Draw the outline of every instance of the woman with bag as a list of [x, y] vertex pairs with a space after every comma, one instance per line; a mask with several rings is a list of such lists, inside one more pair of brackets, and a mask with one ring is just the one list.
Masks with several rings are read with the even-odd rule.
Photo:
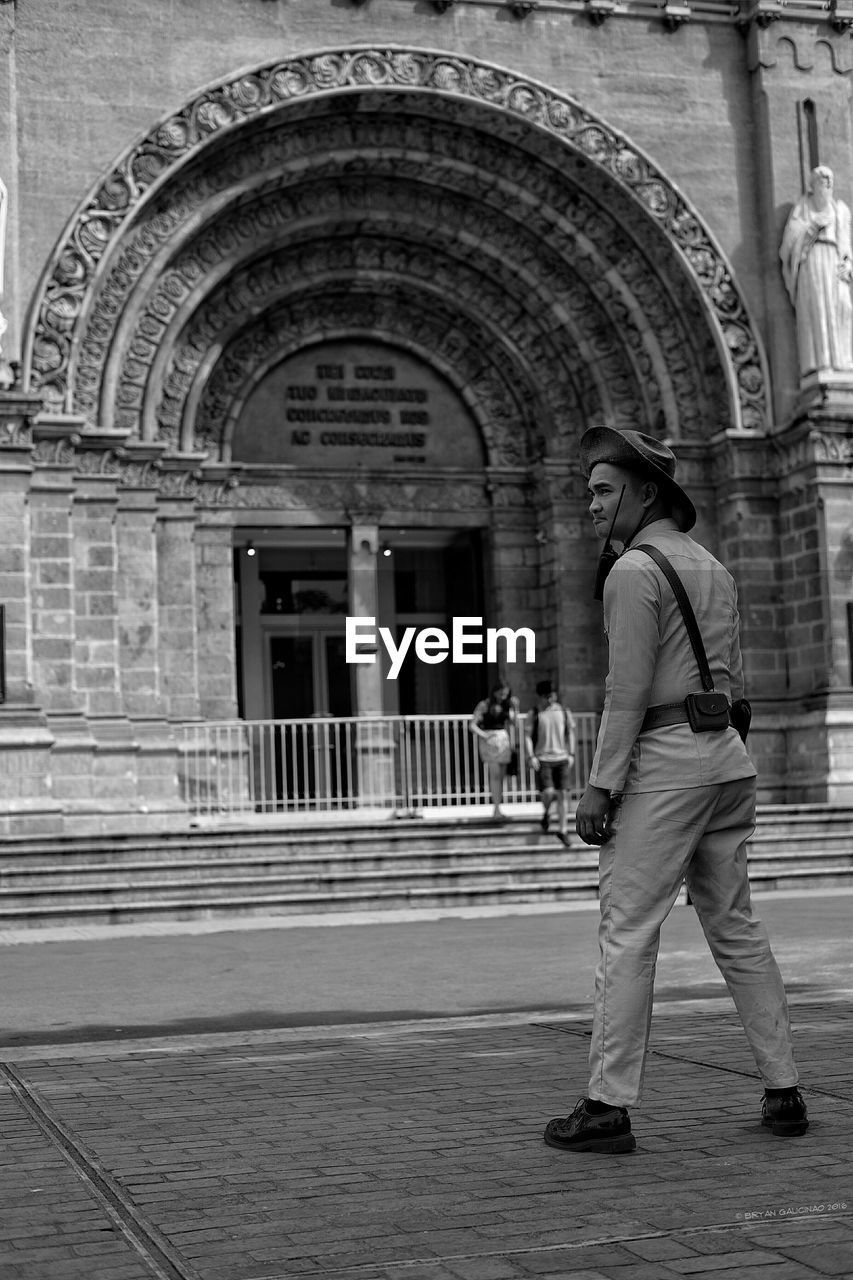
[[503, 796], [504, 781], [513, 756], [518, 706], [518, 701], [507, 684], [498, 684], [492, 688], [488, 697], [480, 701], [474, 709], [469, 727], [478, 739], [479, 758], [487, 765], [493, 808], [492, 819], [503, 822], [507, 817], [500, 807]]

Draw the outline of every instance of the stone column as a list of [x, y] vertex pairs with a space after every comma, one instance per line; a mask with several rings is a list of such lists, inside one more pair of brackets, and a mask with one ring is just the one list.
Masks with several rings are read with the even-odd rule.
[[159, 508], [156, 529], [157, 590], [158, 597], [160, 693], [165, 713], [171, 721], [188, 721], [200, 718], [198, 649], [199, 637], [196, 615], [196, 590], [195, 511], [190, 503], [162, 501]]
[[[536, 636], [543, 614], [543, 603], [539, 577], [540, 548], [536, 538], [538, 513], [535, 507], [533, 486], [527, 476], [520, 480], [517, 471], [500, 468], [489, 468], [488, 485], [492, 506], [492, 522], [485, 568], [487, 580], [486, 598], [492, 601], [491, 614], [484, 625], [511, 629], [530, 628]], [[542, 670], [541, 656], [537, 647], [534, 665], [527, 663], [524, 643], [518, 645], [515, 664], [505, 659], [506, 651], [502, 641], [498, 649], [498, 661], [493, 668], [482, 672], [482, 693], [498, 679], [504, 678], [525, 707], [533, 705], [535, 682]]]
[[788, 797], [788, 727], [790, 715], [789, 658], [786, 640], [784, 562], [781, 546], [776, 448], [765, 433], [723, 431], [713, 441], [713, 475], [716, 492], [717, 537], [713, 550], [734, 576], [738, 589], [745, 690], [754, 711], [748, 746], [758, 768], [759, 800], [768, 803], [783, 803]]
[[[198, 707], [202, 719], [217, 721], [236, 721], [238, 712], [236, 690], [236, 642], [234, 604], [233, 535], [230, 524], [218, 524], [208, 514], [197, 524], [195, 534], [195, 623], [197, 632]], [[251, 763], [252, 741], [242, 728], [218, 730], [214, 738], [200, 733], [196, 747], [188, 751], [181, 766], [181, 791], [186, 800], [211, 812], [251, 808]]]
[[50, 465], [42, 464], [33, 474], [30, 498], [30, 547], [33, 633], [32, 646], [33, 680], [46, 711], [54, 716], [82, 714], [74, 704], [74, 620], [71, 506], [74, 490], [72, 460], [62, 463], [56, 456]]
[[33, 637], [32, 642], [34, 681], [47, 713], [48, 724], [55, 738], [51, 754], [51, 791], [57, 803], [91, 797], [96, 743], [83, 712], [76, 677], [75, 553], [72, 511], [75, 491], [74, 476], [74, 452], [67, 439], [42, 425], [37, 432], [41, 437], [36, 452], [38, 465], [33, 475], [31, 497], [31, 568], [33, 603]]
[[125, 713], [134, 720], [161, 716], [163, 709], [160, 695], [158, 590], [155, 528], [158, 510], [155, 491], [146, 489], [122, 489], [116, 515], [118, 651], [121, 695]]
[[233, 537], [230, 525], [200, 523], [196, 529], [195, 598], [198, 639], [198, 669], [199, 713], [205, 719], [235, 719], [237, 715], [233, 556]]
[[108, 455], [95, 451], [80, 456], [72, 516], [74, 544], [74, 590], [76, 615], [75, 672], [78, 699], [84, 711], [95, 742], [93, 768], [75, 783], [73, 793], [67, 796], [66, 808], [77, 830], [114, 830], [114, 817], [120, 813], [126, 823], [137, 805], [138, 787], [137, 757], [138, 747], [123, 705], [120, 674], [119, 599], [117, 530], [118, 482], [107, 462]]
[[[379, 549], [379, 528], [377, 524], [353, 522], [348, 533], [349, 615], [356, 617], [371, 617], [379, 626], [379, 586], [377, 560]], [[355, 671], [356, 704], [355, 711], [358, 716], [378, 716], [383, 714], [383, 674], [377, 646], [376, 662], [356, 664]], [[360, 653], [366, 655], [370, 649], [362, 643], [359, 647]]]
[[118, 498], [113, 476], [77, 475], [73, 513], [74, 584], [77, 625], [76, 633], [75, 669], [79, 672], [78, 688], [84, 709], [90, 718], [119, 718], [122, 713], [119, 673], [118, 599], [117, 594], [117, 554], [115, 521]]
[[175, 742], [166, 720], [165, 702], [161, 694], [161, 644], [159, 607], [157, 539], [158, 496], [153, 487], [122, 487], [116, 514], [118, 651], [122, 704], [137, 745], [135, 808], [149, 817], [174, 810], [177, 804], [177, 783]]
[[759, 768], [759, 798], [767, 802], [849, 802], [853, 795], [853, 680], [850, 638], [853, 621], [853, 479], [853, 425], [843, 410], [827, 405], [796, 418], [785, 431], [774, 437], [725, 432], [714, 441], [722, 557], [738, 580], [746, 688], [755, 712], [749, 746]]
[[6, 605], [5, 630], [5, 705], [35, 705], [32, 663], [32, 604], [30, 592], [30, 541], [31, 537], [29, 495], [33, 470], [31, 420], [40, 407], [40, 401], [11, 392], [0, 392], [0, 535], [0, 601]]
[[[377, 650], [374, 662], [357, 664], [355, 668], [356, 714], [361, 719], [356, 732], [357, 788], [359, 803], [369, 806], [384, 806], [390, 803], [395, 793], [395, 752], [393, 734], [389, 723], [380, 719], [384, 711], [384, 684], [383, 667]], [[380, 601], [378, 563], [380, 536], [378, 522], [354, 515], [348, 534], [349, 616], [372, 617], [376, 628], [380, 625]], [[359, 645], [362, 655], [370, 652], [367, 646]]]
[[33, 468], [31, 422], [41, 406], [39, 398], [0, 390], [0, 600], [4, 607], [3, 661], [5, 680], [5, 699], [0, 705], [0, 830], [13, 833], [57, 829], [61, 824], [59, 809], [51, 795], [49, 752], [53, 742], [35, 686], [30, 548], [32, 539], [29, 493]]
[[269, 718], [271, 714], [267, 699], [264, 665], [268, 660], [261, 620], [261, 611], [264, 593], [259, 574], [259, 555], [249, 555], [247, 546], [241, 546], [238, 551], [240, 566], [241, 650], [243, 681], [244, 714], [248, 720], [260, 720]]
[[545, 460], [538, 472], [535, 505], [538, 517], [533, 545], [526, 554], [539, 556], [541, 578], [539, 635], [546, 641], [537, 652], [536, 678], [550, 677], [558, 682], [562, 700], [575, 711], [600, 711], [603, 698], [603, 687], [607, 666], [602, 624], [602, 604], [592, 598], [600, 547], [587, 513], [588, 499], [585, 480], [575, 464]]

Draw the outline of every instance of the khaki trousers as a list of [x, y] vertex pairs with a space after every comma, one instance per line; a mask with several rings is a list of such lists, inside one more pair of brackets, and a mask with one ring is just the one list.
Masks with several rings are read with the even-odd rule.
[[625, 794], [618, 805], [608, 841], [600, 849], [600, 957], [597, 969], [588, 1097], [614, 1105], [631, 1106], [640, 1102], [649, 1035], [660, 930], [685, 880], [710, 949], [732, 996], [765, 1086], [779, 1088], [797, 1084], [785, 990], [764, 925], [751, 909], [745, 845], [755, 822], [755, 778], [703, 787]]

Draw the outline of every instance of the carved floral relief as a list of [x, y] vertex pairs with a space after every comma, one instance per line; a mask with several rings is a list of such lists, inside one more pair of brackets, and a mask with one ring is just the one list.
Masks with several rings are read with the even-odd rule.
[[[76, 218], [57, 251], [40, 295], [27, 356], [29, 383], [43, 392], [54, 407], [96, 412], [101, 370], [113, 344], [122, 309], [119, 298], [138, 288], [158, 245], [167, 244], [186, 221], [189, 206], [204, 204], [205, 153], [265, 117], [299, 112], [309, 122], [313, 113], [327, 113], [336, 93], [363, 90], [381, 129], [391, 129], [390, 120], [381, 118], [384, 94], [416, 90], [418, 107], [434, 124], [463, 128], [485, 110], [504, 156], [508, 142], [529, 155], [557, 144], [567, 157], [582, 161], [659, 230], [670, 257], [686, 263], [708, 319], [718, 327], [729, 354], [742, 426], [762, 426], [766, 419], [766, 388], [758, 343], [727, 263], [706, 228], [665, 177], [627, 139], [565, 97], [501, 69], [451, 55], [378, 49], [354, 50], [288, 59], [224, 82], [198, 97], [158, 126], [124, 156]], [[122, 394], [122, 409], [137, 408], [134, 378], [142, 375], [171, 304], [168, 290], [152, 306], [133, 338]], [[483, 203], [487, 207], [496, 169], [481, 173]], [[318, 209], [335, 198], [330, 183], [318, 191]], [[166, 199], [151, 200], [153, 182], [165, 183]], [[99, 290], [96, 278], [107, 261], [106, 286]], [[76, 368], [71, 358], [76, 337], [81, 358]], [[371, 192], [349, 192], [359, 205]], [[667, 343], [658, 338], [652, 362]], [[619, 397], [630, 383], [617, 381]], [[596, 412], [590, 398], [583, 411]], [[240, 165], [231, 154], [232, 174]], [[677, 275], [669, 261], [669, 280]], [[435, 133], [443, 145], [450, 137]]]

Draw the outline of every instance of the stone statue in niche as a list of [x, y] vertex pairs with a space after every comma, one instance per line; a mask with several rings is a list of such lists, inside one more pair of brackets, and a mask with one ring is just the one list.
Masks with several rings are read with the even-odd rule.
[[821, 165], [811, 171], [808, 191], [795, 203], [785, 226], [780, 251], [784, 281], [796, 313], [800, 375], [823, 370], [853, 371], [853, 300], [850, 295], [853, 264], [851, 245], [851, 211], [845, 203], [834, 196], [834, 176], [831, 169]]

